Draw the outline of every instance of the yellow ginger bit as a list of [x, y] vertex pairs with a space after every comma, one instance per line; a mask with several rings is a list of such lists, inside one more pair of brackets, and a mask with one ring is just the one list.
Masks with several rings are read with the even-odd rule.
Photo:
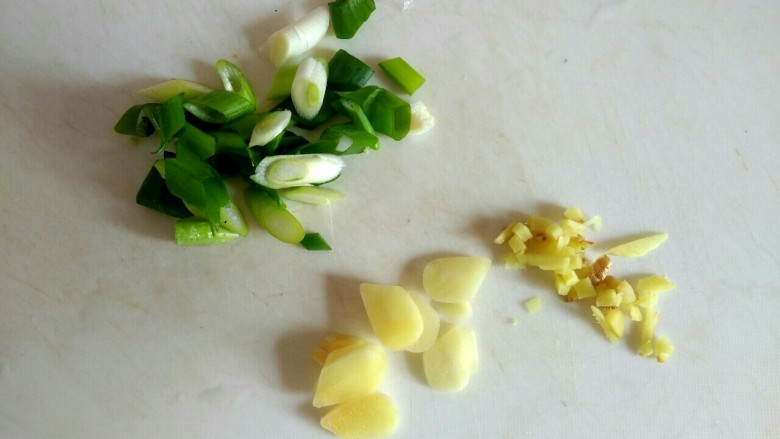
[[566, 218], [560, 221], [560, 226], [565, 234], [571, 237], [579, 236], [584, 232], [585, 228], [584, 224], [575, 220]]
[[606, 276], [611, 266], [611, 261], [608, 255], [602, 255], [594, 261], [591, 265], [591, 275], [590, 273], [591, 281], [595, 284], [600, 283]]
[[618, 295], [615, 289], [607, 288], [597, 292], [596, 306], [600, 308], [606, 307], [610, 308], [615, 307], [619, 307], [621, 302], [622, 297]]
[[663, 364], [676, 349], [675, 346], [664, 337], [656, 340], [654, 347], [657, 361]]
[[524, 268], [524, 265], [518, 256], [514, 253], [507, 253], [502, 257], [506, 269], [515, 270]]
[[617, 308], [615, 308], [608, 311], [605, 317], [605, 322], [612, 332], [617, 338], [621, 338], [624, 334], [625, 322], [625, 317], [621, 310]]
[[668, 234], [664, 233], [648, 236], [627, 242], [619, 245], [608, 250], [606, 253], [614, 256], [631, 257], [631, 258], [643, 256], [655, 249], [668, 239]]
[[589, 278], [585, 276], [585, 278], [579, 280], [572, 288], [574, 291], [578, 300], [589, 298], [597, 296], [597, 293]]
[[513, 228], [518, 222], [512, 222], [504, 228], [494, 240], [494, 243], [501, 244], [505, 243], [508, 239], [512, 237], [513, 233]]
[[642, 321], [643, 317], [642, 310], [640, 307], [636, 306], [631, 306], [630, 309], [629, 313], [630, 313], [631, 320], [637, 322]]
[[640, 334], [640, 343], [639, 354], [643, 357], [651, 356], [654, 352], [654, 337], [655, 329], [659, 316], [658, 311], [654, 312], [650, 309], [645, 309], [643, 316]]
[[643, 295], [664, 293], [673, 290], [676, 285], [666, 277], [661, 275], [652, 275], [639, 279], [637, 282], [637, 295]]
[[526, 252], [527, 248], [524, 241], [520, 236], [514, 235], [508, 240], [508, 244], [511, 250], [516, 254], [522, 254]]
[[524, 242], [532, 238], [533, 238], [533, 234], [526, 224], [520, 223], [515, 223], [512, 228], [512, 233], [520, 239], [522, 239]]
[[598, 232], [601, 230], [603, 221], [601, 216], [597, 215], [584, 222], [585, 227], [586, 226], [590, 226], [594, 231]]
[[595, 306], [591, 306], [591, 310], [595, 319], [597, 323], [602, 329], [608, 339], [613, 343], [618, 341], [620, 337], [617, 336], [607, 322], [605, 316], [601, 310]]
[[544, 217], [537, 215], [530, 215], [527, 219], [526, 224], [527, 226], [533, 234], [544, 234], [551, 221]]
[[577, 222], [584, 223], [586, 218], [582, 211], [576, 206], [572, 206], [564, 211], [564, 218]]
[[529, 299], [524, 303], [524, 305], [528, 313], [533, 314], [537, 313], [542, 307], [542, 302], [540, 297], [536, 296]]

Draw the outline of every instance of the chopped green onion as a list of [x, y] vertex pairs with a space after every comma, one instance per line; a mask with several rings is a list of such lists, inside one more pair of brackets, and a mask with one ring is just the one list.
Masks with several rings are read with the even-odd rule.
[[334, 107], [340, 111], [349, 114], [344, 104], [345, 101], [351, 101], [360, 106], [375, 131], [386, 135], [396, 140], [400, 140], [408, 134], [411, 121], [411, 105], [387, 89], [374, 86], [367, 86], [343, 96], [342, 101]]
[[249, 186], [244, 192], [245, 200], [248, 207], [259, 224], [278, 240], [288, 243], [298, 243], [304, 238], [305, 234], [303, 227], [297, 219], [286, 209], [277, 202], [273, 200], [269, 194], [261, 188], [254, 186]]
[[361, 106], [351, 100], [342, 98], [337, 104], [338, 108], [351, 119], [354, 125], [371, 134], [375, 134], [375, 131]]
[[244, 98], [253, 104], [256, 104], [256, 98], [251, 88], [242, 72], [237, 66], [226, 60], [221, 59], [216, 62], [216, 69], [223, 83], [224, 89], [229, 92], [235, 93]]
[[343, 193], [332, 189], [325, 188], [321, 186], [302, 186], [298, 187], [295, 187], [279, 189], [278, 192], [282, 198], [306, 204], [317, 205], [326, 205], [331, 203], [344, 197]]
[[412, 95], [425, 81], [424, 77], [421, 75], [401, 57], [398, 57], [379, 62], [380, 68], [405, 91], [408, 95]]
[[303, 60], [299, 65], [292, 83], [291, 94], [292, 101], [296, 111], [303, 119], [310, 120], [316, 116], [323, 104], [325, 91], [327, 86], [327, 64], [324, 60], [317, 58], [310, 57]]
[[409, 133], [411, 118], [411, 108], [410, 104], [386, 89], [382, 89], [376, 96], [371, 104], [370, 109], [367, 113], [369, 120], [376, 131], [386, 135], [398, 141], [404, 138]]
[[208, 158], [214, 155], [216, 151], [216, 141], [213, 137], [191, 124], [187, 123], [186, 122], [176, 141], [177, 149], [186, 148], [193, 152], [197, 156], [202, 159]]
[[330, 13], [327, 7], [321, 6], [314, 9], [296, 22], [276, 32], [269, 37], [263, 49], [267, 52], [268, 59], [278, 68], [286, 63], [289, 59], [303, 54], [316, 46], [325, 35], [330, 23]]
[[251, 138], [249, 142], [249, 146], [262, 146], [267, 144], [282, 133], [288, 126], [291, 122], [292, 112], [288, 110], [282, 110], [280, 111], [270, 112], [265, 114], [256, 125], [253, 130]]
[[263, 117], [265, 113], [250, 113], [220, 127], [220, 130], [228, 131], [232, 131], [238, 134], [247, 142], [250, 140], [253, 130], [256, 125]]
[[138, 137], [149, 137], [154, 131], [154, 127], [146, 115], [149, 111], [146, 107], [157, 107], [161, 105], [154, 102], [150, 104], [142, 104], [131, 106], [120, 118], [114, 127], [114, 131], [119, 134], [128, 135]]
[[307, 233], [304, 237], [299, 243], [306, 249], [312, 251], [331, 251], [332, 249], [324, 238], [318, 233]]
[[240, 234], [224, 229], [224, 228], [214, 232], [207, 221], [192, 219], [181, 219], [175, 222], [175, 241], [177, 245], [191, 246], [196, 245], [208, 245], [223, 244], [231, 242], [238, 238]]
[[191, 216], [190, 212], [183, 203], [181, 199], [171, 194], [167, 187], [166, 183], [156, 164], [156, 162], [147, 175], [140, 188], [136, 196], [136, 203], [142, 206], [147, 207], [177, 218], [185, 218]]
[[374, 0], [338, 0], [328, 3], [331, 19], [336, 37], [340, 39], [348, 39], [353, 37], [357, 31], [369, 17], [376, 8]]
[[276, 144], [275, 146], [273, 141], [263, 148], [268, 148], [268, 155], [272, 154], [281, 155], [289, 155], [296, 154], [301, 148], [310, 143], [306, 138], [289, 131], [285, 131], [285, 132]]
[[328, 69], [328, 88], [335, 91], [352, 91], [363, 87], [374, 74], [373, 70], [366, 64], [343, 49], [339, 49], [329, 62]]
[[[376, 135], [350, 123], [345, 124], [336, 124], [328, 126], [323, 132], [320, 139], [326, 141], [332, 141], [336, 143], [335, 152], [343, 155], [364, 153], [368, 148], [375, 149], [379, 149], [379, 142]], [[345, 137], [350, 140], [349, 144], [345, 147], [341, 145], [341, 140]]]
[[293, 80], [297, 71], [298, 64], [282, 67], [276, 71], [272, 80], [270, 88], [267, 95], [267, 99], [271, 100], [284, 98], [290, 95]]
[[236, 204], [231, 199], [228, 204], [220, 208], [220, 222], [222, 226], [229, 231], [236, 233], [241, 236], [248, 236], [248, 225], [244, 216]]
[[293, 111], [292, 118], [297, 127], [308, 129], [314, 129], [327, 122], [334, 116], [335, 112], [333, 107], [333, 103], [340, 99], [340, 95], [326, 88], [322, 106], [316, 116], [310, 120], [303, 119], [296, 111], [291, 96], [274, 106], [271, 111], [285, 110], [289, 110]]
[[166, 183], [171, 193], [186, 203], [202, 210], [215, 233], [219, 229], [220, 221], [220, 208], [228, 204], [230, 200], [227, 190], [218, 172], [187, 149], [178, 150], [176, 157], [165, 158]]
[[255, 111], [255, 104], [237, 94], [225, 91], [214, 91], [205, 95], [196, 98], [184, 103], [184, 108], [193, 115], [204, 122], [211, 123], [223, 123], [230, 122]]
[[344, 165], [343, 159], [331, 154], [299, 154], [297, 155], [277, 155], [266, 157], [258, 164], [255, 174], [250, 177], [253, 181], [263, 186], [273, 189], [326, 183], [335, 179], [340, 175]]
[[216, 141], [216, 152], [219, 154], [232, 154], [241, 156], [245, 156], [247, 145], [242, 136], [232, 131], [214, 131], [212, 134]]
[[138, 94], [158, 102], [162, 103], [179, 94], [183, 93], [183, 100], [187, 101], [199, 96], [209, 93], [214, 90], [203, 84], [193, 81], [182, 79], [172, 79], [154, 85], [138, 91]]
[[157, 106], [145, 106], [142, 110], [149, 119], [157, 132], [161, 140], [159, 148], [154, 153], [162, 151], [167, 145], [179, 132], [185, 126], [185, 119], [183, 105], [183, 93], [173, 97], [161, 105]]

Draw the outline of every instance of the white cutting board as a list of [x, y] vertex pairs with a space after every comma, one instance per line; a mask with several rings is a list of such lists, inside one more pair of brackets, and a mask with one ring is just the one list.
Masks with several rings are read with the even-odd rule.
[[[496, 260], [473, 306], [481, 363], [468, 388], [457, 394], [439, 394], [424, 385], [418, 358], [391, 352], [389, 374], [382, 388], [399, 406], [401, 422], [396, 438], [639, 437], [780, 438], [780, 318], [780, 226], [780, 3], [773, 1], [378, 1], [376, 13], [352, 41], [325, 40], [324, 48], [344, 48], [371, 64], [399, 55], [424, 73], [428, 81], [416, 94], [438, 119], [435, 131], [397, 143], [387, 140], [376, 154], [349, 157], [346, 172], [333, 186], [347, 195], [330, 210], [305, 213], [307, 225], [324, 233], [335, 251], [313, 254], [275, 241], [253, 224], [250, 236], [226, 247], [180, 248], [172, 243], [173, 220], [135, 205], [133, 197], [153, 160], [151, 143], [136, 145], [111, 131], [124, 109], [142, 101], [133, 91], [174, 76], [218, 85], [212, 65], [222, 57], [239, 64], [262, 97], [273, 70], [257, 49], [269, 34], [324, 1], [59, 1], [0, 1], [0, 120], [2, 227], [0, 231], [0, 438], [327, 438], [309, 401], [318, 369], [306, 353], [322, 335], [336, 331], [371, 336], [358, 294], [359, 282], [397, 283], [420, 291], [422, 266], [431, 258], [446, 254], [484, 255]], [[671, 239], [647, 258], [615, 262], [615, 275], [666, 274], [679, 288], [662, 298], [658, 330], [679, 348], [666, 365], [638, 357], [631, 343], [608, 344], [583, 307], [558, 301], [546, 276], [504, 270], [492, 238], [509, 221], [535, 212], [557, 217], [570, 204], [604, 217], [603, 231], [589, 235], [601, 250], [625, 237], [665, 230]], [[540, 295], [544, 309], [534, 316], [524, 312], [522, 301]]]

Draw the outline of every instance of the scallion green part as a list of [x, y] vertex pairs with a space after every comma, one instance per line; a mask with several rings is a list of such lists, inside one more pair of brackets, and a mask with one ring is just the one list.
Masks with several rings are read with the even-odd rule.
[[177, 139], [176, 146], [177, 150], [186, 148], [193, 152], [199, 159], [206, 159], [214, 155], [216, 151], [216, 142], [214, 137], [210, 135], [189, 123], [186, 122]]
[[282, 67], [276, 71], [273, 78], [266, 98], [270, 100], [284, 98], [290, 95], [293, 80], [297, 71], [298, 65], [293, 65]]
[[425, 82], [425, 78], [421, 75], [401, 57], [398, 57], [386, 60], [378, 63], [381, 69], [410, 96]]
[[142, 104], [131, 106], [120, 118], [114, 127], [114, 131], [119, 134], [127, 135], [137, 137], [149, 137], [154, 131], [154, 127], [149, 119], [146, 115], [148, 111], [145, 107], [156, 107], [161, 105], [156, 103], [150, 103], [148, 104]]
[[305, 119], [298, 114], [290, 96], [273, 107], [271, 111], [288, 110], [292, 110], [292, 119], [296, 126], [306, 129], [314, 129], [329, 121], [335, 115], [335, 110], [333, 107], [333, 103], [342, 97], [333, 91], [326, 89], [323, 99], [323, 103], [319, 111], [315, 117], [309, 120]]
[[256, 186], [250, 186], [245, 189], [244, 194], [245, 200], [248, 207], [259, 224], [273, 236], [280, 241], [293, 244], [298, 243], [304, 238], [305, 234], [303, 227], [297, 219], [285, 208], [271, 198], [268, 193], [261, 188]]
[[187, 218], [176, 221], [175, 226], [175, 241], [177, 245], [190, 246], [197, 246], [223, 244], [231, 242], [238, 238], [239, 234], [223, 228], [215, 232], [207, 221]]
[[171, 194], [167, 187], [165, 180], [155, 164], [150, 170], [143, 182], [136, 196], [136, 203], [140, 205], [166, 214], [178, 218], [183, 218], [190, 217], [192, 214], [185, 206], [181, 199]]
[[312, 251], [331, 251], [332, 249], [324, 238], [318, 233], [306, 233], [304, 237], [299, 243], [306, 249]]
[[234, 64], [224, 59], [219, 59], [216, 64], [216, 70], [222, 81], [225, 91], [234, 93], [246, 99], [254, 105], [256, 104], [256, 98], [242, 71]]
[[[411, 107], [409, 103], [387, 89], [374, 86], [367, 86], [344, 96], [342, 99], [352, 101], [360, 107], [367, 117], [370, 124], [376, 132], [384, 134], [396, 140], [401, 140], [408, 134], [411, 122]], [[346, 114], [343, 102], [335, 107]]]
[[197, 82], [183, 79], [171, 79], [138, 91], [138, 94], [149, 98], [157, 102], [164, 102], [177, 95], [183, 93], [183, 99], [186, 101], [213, 91], [210, 87]]
[[354, 91], [364, 86], [374, 74], [373, 70], [364, 62], [342, 49], [339, 49], [329, 62], [328, 77], [328, 89], [335, 91]]
[[[346, 124], [336, 124], [328, 126], [322, 133], [320, 138], [322, 141], [329, 142], [332, 147], [332, 151], [316, 151], [319, 152], [327, 152], [333, 154], [345, 155], [362, 153], [369, 149], [379, 149], [379, 142], [376, 135], [352, 124], [348, 123]], [[342, 143], [345, 139], [349, 139], [346, 144]], [[313, 152], [310, 147], [306, 152]]]
[[241, 96], [232, 92], [222, 91], [215, 91], [184, 103], [184, 108], [194, 116], [203, 121], [209, 123], [227, 123], [238, 119], [255, 111], [255, 104]]
[[371, 14], [376, 8], [374, 0], [337, 0], [329, 3], [330, 17], [336, 37], [340, 39], [348, 39], [353, 37], [361, 26], [365, 23]]
[[184, 127], [185, 123], [183, 94], [180, 94], [173, 97], [159, 106], [145, 106], [142, 110], [147, 118], [149, 119], [160, 137], [160, 146], [154, 153], [162, 151], [167, 145], [179, 132]]

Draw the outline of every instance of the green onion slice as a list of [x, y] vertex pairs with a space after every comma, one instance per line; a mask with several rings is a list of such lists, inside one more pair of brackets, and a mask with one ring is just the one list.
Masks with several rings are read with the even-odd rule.
[[304, 120], [311, 120], [317, 115], [324, 102], [324, 96], [327, 85], [327, 63], [323, 60], [318, 58], [310, 57], [303, 60], [299, 65], [292, 83], [291, 90], [291, 98], [296, 111]]
[[[364, 153], [368, 148], [377, 150], [379, 147], [379, 142], [376, 135], [350, 123], [345, 124], [336, 124], [328, 126], [321, 135], [320, 139], [326, 141], [330, 141], [335, 143], [333, 154], [339, 154], [343, 155]], [[345, 147], [342, 142], [345, 138], [349, 140]]]
[[183, 218], [190, 217], [191, 213], [184, 204], [181, 199], [171, 194], [167, 187], [164, 177], [159, 171], [156, 163], [151, 168], [143, 182], [136, 196], [136, 203], [141, 205], [177, 218]]
[[225, 90], [229, 92], [235, 93], [249, 101], [254, 105], [256, 104], [256, 98], [242, 71], [234, 64], [224, 59], [219, 59], [216, 64], [216, 70], [222, 81]]
[[199, 159], [206, 159], [214, 155], [216, 151], [216, 142], [214, 137], [201, 130], [195, 126], [186, 122], [177, 139], [176, 145], [177, 149], [186, 148], [193, 152]]
[[297, 71], [298, 66], [296, 63], [295, 65], [285, 66], [276, 71], [272, 80], [270, 88], [267, 95], [267, 99], [271, 100], [284, 98], [290, 95], [292, 86], [293, 80]]
[[376, 8], [374, 0], [337, 0], [329, 3], [330, 17], [336, 37], [340, 39], [348, 39], [353, 37], [357, 31], [365, 22]]
[[207, 221], [192, 219], [179, 219], [175, 225], [175, 241], [177, 245], [190, 246], [196, 246], [222, 244], [231, 242], [238, 238], [240, 235], [225, 228], [219, 230], [215, 232]]
[[142, 104], [131, 106], [120, 118], [114, 127], [114, 131], [119, 134], [127, 135], [137, 137], [149, 137], [154, 131], [154, 127], [149, 119], [146, 115], [149, 111], [146, 107], [158, 107], [162, 104], [153, 103], [148, 104]]
[[288, 110], [281, 110], [267, 113], [261, 118], [254, 128], [249, 142], [249, 146], [262, 146], [267, 144], [284, 132], [291, 122], [292, 112]]
[[332, 181], [340, 175], [344, 165], [343, 159], [331, 154], [298, 154], [294, 155], [277, 155], [265, 157], [258, 165], [254, 174], [250, 178], [258, 184], [271, 189], [321, 184]]
[[320, 206], [329, 204], [344, 197], [343, 193], [338, 191], [320, 186], [301, 186], [297, 187], [279, 189], [278, 193], [282, 198], [306, 204]]
[[259, 224], [278, 240], [288, 243], [298, 243], [304, 238], [305, 234], [304, 230], [300, 222], [288, 210], [272, 199], [270, 195], [260, 187], [254, 186], [250, 186], [245, 189], [244, 194], [245, 200], [248, 207]]
[[376, 96], [371, 105], [368, 115], [371, 124], [377, 132], [384, 134], [398, 141], [404, 138], [408, 133], [410, 129], [411, 117], [411, 105], [393, 93], [383, 88]]
[[318, 233], [306, 233], [304, 237], [299, 243], [306, 249], [312, 251], [331, 251], [332, 249], [324, 238]]
[[331, 119], [336, 114], [332, 104], [342, 97], [337, 93], [326, 89], [323, 98], [323, 103], [319, 111], [315, 117], [309, 120], [302, 118], [297, 112], [293, 103], [292, 98], [289, 97], [274, 106], [271, 111], [290, 110], [293, 112], [292, 119], [297, 127], [311, 130], [317, 128]]
[[366, 64], [343, 49], [339, 49], [329, 62], [328, 69], [328, 88], [334, 91], [354, 91], [364, 86], [374, 74], [373, 70]]
[[154, 153], [162, 151], [167, 145], [179, 132], [184, 127], [185, 123], [183, 94], [178, 94], [159, 106], [145, 106], [142, 110], [151, 122], [158, 134], [161, 141], [158, 149]]
[[425, 78], [421, 75], [401, 57], [398, 57], [379, 62], [380, 68], [394, 81], [410, 96], [425, 82]]
[[179, 94], [183, 94], [184, 102], [194, 98], [211, 92], [213, 89], [203, 84], [193, 81], [182, 79], [170, 79], [170, 80], [162, 82], [138, 91], [138, 94], [158, 102], [162, 103]]
[[255, 104], [241, 96], [232, 92], [222, 91], [214, 91], [184, 103], [184, 108], [194, 116], [203, 121], [209, 123], [223, 123], [230, 122], [255, 111]]

